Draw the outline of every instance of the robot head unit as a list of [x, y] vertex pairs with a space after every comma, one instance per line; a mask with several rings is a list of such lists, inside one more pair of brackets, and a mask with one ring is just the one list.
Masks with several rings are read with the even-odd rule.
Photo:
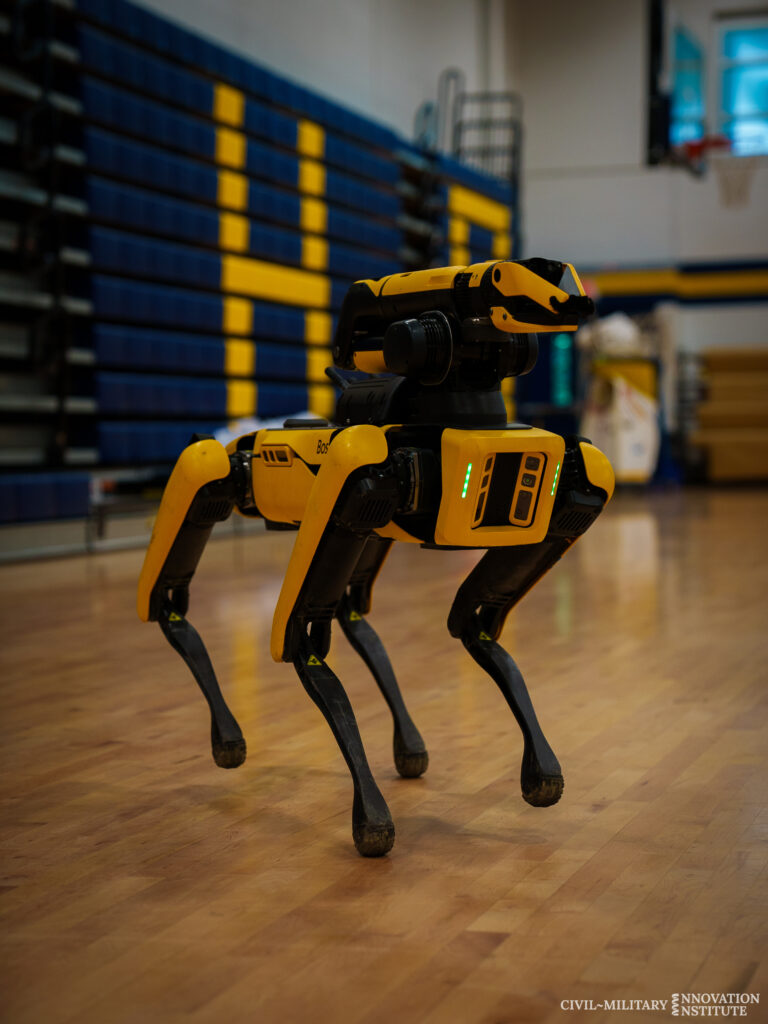
[[[450, 267], [395, 274], [379, 280], [359, 280], [349, 289], [341, 310], [333, 348], [334, 363], [342, 369], [363, 371], [369, 374], [394, 374], [409, 385], [400, 397], [410, 396], [411, 402], [399, 414], [410, 422], [421, 419], [460, 423], [464, 416], [478, 416], [475, 426], [497, 421], [500, 412], [490, 413], [490, 392], [497, 391], [501, 379], [531, 372], [538, 356], [538, 332], [573, 331], [595, 310], [572, 265], [538, 257], [522, 261], [490, 261], [465, 267]], [[382, 402], [393, 413], [389, 399], [401, 386], [386, 378], [352, 384], [353, 394], [341, 395], [337, 421], [347, 424], [355, 422], [381, 422]], [[361, 418], [360, 395], [353, 393], [362, 387], [367, 387], [369, 414]], [[466, 399], [469, 393], [485, 394], [489, 400], [479, 405]], [[465, 399], [457, 404], [446, 396], [462, 393]], [[418, 392], [418, 407], [412, 402]]]

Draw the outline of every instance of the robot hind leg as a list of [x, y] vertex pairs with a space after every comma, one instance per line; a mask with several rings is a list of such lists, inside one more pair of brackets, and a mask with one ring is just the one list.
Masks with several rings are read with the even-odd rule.
[[[343, 492], [340, 500], [341, 514], [325, 527], [297, 602], [289, 619], [285, 657], [292, 660], [303, 686], [328, 722], [351, 774], [354, 790], [352, 832], [356, 848], [362, 856], [382, 856], [390, 850], [394, 842], [394, 825], [387, 805], [376, 784], [369, 766], [351, 704], [341, 683], [325, 661], [330, 642], [330, 626], [351, 574], [365, 545], [367, 536], [345, 526], [346, 511], [342, 507], [348, 503]], [[354, 487], [349, 489], [346, 497], [353, 497]]]
[[521, 673], [513, 660], [497, 642], [507, 616], [512, 608], [569, 549], [601, 513], [613, 490], [613, 473], [605, 456], [581, 438], [567, 440], [560, 484], [547, 535], [541, 543], [492, 549], [483, 556], [459, 589], [449, 615], [448, 624], [451, 634], [460, 639], [472, 657], [496, 681], [519, 724], [525, 741], [521, 769], [521, 786], [524, 799], [533, 806], [548, 806], [557, 802], [562, 794], [564, 783], [560, 766], [541, 729]]
[[348, 641], [369, 668], [390, 710], [393, 720], [393, 752], [396, 770], [403, 778], [417, 778], [426, 771], [429, 758], [424, 742], [406, 707], [387, 653], [378, 635], [363, 616], [370, 610], [372, 586], [393, 542], [372, 534], [364, 547], [349, 586], [338, 607], [336, 616]]
[[541, 729], [522, 675], [514, 660], [496, 641], [510, 608], [559, 556], [546, 542], [536, 545], [492, 549], [483, 556], [458, 591], [448, 621], [450, 633], [460, 639], [469, 653], [497, 684], [520, 726], [525, 741], [521, 769], [521, 787], [523, 798], [532, 806], [548, 806], [557, 802], [562, 794], [564, 783], [560, 766]]

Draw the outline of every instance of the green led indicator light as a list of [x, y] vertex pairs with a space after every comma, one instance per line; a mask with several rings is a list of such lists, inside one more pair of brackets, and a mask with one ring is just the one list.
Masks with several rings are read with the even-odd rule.
[[554, 478], [551, 492], [551, 496], [554, 496], [557, 484], [561, 464], [562, 463], [558, 462]]
[[473, 464], [469, 462], [467, 469], [464, 483], [461, 497], [462, 499], [466, 497], [468, 490], [469, 482], [471, 474]]

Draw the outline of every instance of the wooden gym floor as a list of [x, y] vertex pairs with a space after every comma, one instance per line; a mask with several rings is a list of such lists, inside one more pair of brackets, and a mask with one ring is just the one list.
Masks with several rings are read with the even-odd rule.
[[3, 628], [2, 733], [1, 1019], [5, 1022], [238, 1022], [338, 1024], [510, 1024], [551, 1021], [664, 1020], [670, 1013], [562, 1010], [561, 1000], [663, 999], [686, 991], [761, 993], [750, 1019], [768, 1020], [766, 714], [768, 491], [693, 491], [619, 497], [575, 549], [524, 601], [503, 635], [526, 676], [545, 730], [565, 769], [565, 796], [554, 809], [531, 809], [519, 796], [520, 733], [495, 686], [447, 634], [445, 620], [455, 589], [477, 555], [396, 546], [379, 580], [372, 621], [385, 641], [432, 760], [423, 780], [399, 780], [391, 763], [389, 715], [365, 668], [338, 638], [330, 660], [349, 690], [374, 771], [397, 824], [396, 848], [385, 860], [363, 860], [354, 852], [350, 832], [351, 783], [330, 732], [288, 665], [273, 665], [268, 654], [269, 623], [294, 535], [270, 534], [211, 543], [195, 581], [190, 619], [201, 628], [248, 743], [248, 761], [238, 772], [216, 769], [209, 754], [207, 709], [186, 668], [155, 627], [135, 618], [133, 591], [142, 553], [130, 552], [7, 567], [0, 571]]

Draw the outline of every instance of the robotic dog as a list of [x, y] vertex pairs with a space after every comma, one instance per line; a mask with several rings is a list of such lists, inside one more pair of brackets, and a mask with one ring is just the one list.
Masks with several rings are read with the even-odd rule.
[[419, 777], [429, 764], [425, 745], [407, 711], [382, 642], [366, 620], [375, 580], [394, 540], [434, 547], [489, 548], [459, 588], [448, 618], [448, 629], [498, 685], [523, 731], [522, 796], [532, 806], [554, 805], [564, 789], [560, 766], [541, 730], [520, 671], [497, 641], [509, 611], [595, 520], [613, 493], [614, 476], [607, 458], [589, 443], [507, 421], [499, 381], [531, 371], [537, 358], [537, 331], [573, 331], [594, 308], [571, 265], [532, 258], [420, 271], [354, 283], [343, 302], [333, 349], [336, 368], [367, 372], [367, 379], [349, 381], [334, 367], [326, 372], [341, 389], [334, 420], [287, 420], [282, 429], [260, 429], [224, 447], [211, 437], [195, 435], [178, 460], [165, 491], [138, 585], [138, 614], [143, 621], [155, 621], [190, 668], [210, 707], [213, 758], [221, 768], [237, 768], [246, 758], [245, 740], [223, 697], [202, 639], [186, 618], [191, 580], [213, 526], [233, 512], [263, 519], [268, 529], [299, 529], [272, 623], [271, 654], [276, 661], [292, 662], [305, 689], [327, 719], [351, 773], [354, 787], [352, 839], [362, 856], [386, 855], [394, 843], [394, 822], [370, 771], [348, 696], [326, 661], [334, 618], [375, 677], [394, 719], [394, 760], [401, 777]]

